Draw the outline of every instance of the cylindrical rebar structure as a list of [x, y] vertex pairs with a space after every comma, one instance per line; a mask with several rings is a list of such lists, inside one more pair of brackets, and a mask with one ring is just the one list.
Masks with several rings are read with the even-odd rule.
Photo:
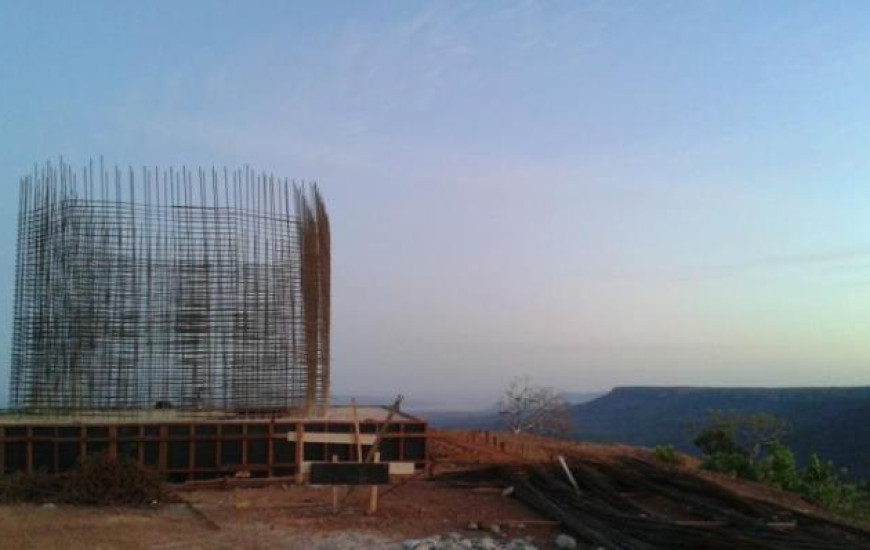
[[328, 217], [319, 190], [251, 170], [106, 169], [89, 165], [77, 173], [64, 164], [39, 167], [21, 180], [10, 399], [13, 408], [35, 412], [137, 409], [163, 407], [241, 411], [294, 411], [314, 415], [323, 410], [329, 397], [330, 331], [330, 238]]

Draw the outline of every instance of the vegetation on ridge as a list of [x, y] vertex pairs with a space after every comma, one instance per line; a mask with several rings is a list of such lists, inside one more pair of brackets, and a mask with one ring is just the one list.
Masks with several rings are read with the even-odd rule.
[[835, 513], [855, 519], [870, 520], [870, 487], [865, 483], [859, 484], [851, 481], [845, 468], [838, 469], [832, 462], [824, 460], [813, 452], [806, 468], [799, 468], [793, 452], [779, 440], [788, 432], [788, 424], [781, 419], [761, 413], [742, 414], [713, 411], [707, 426], [696, 435], [694, 442], [703, 455], [702, 468], [766, 484], [781, 489], [798, 493]]

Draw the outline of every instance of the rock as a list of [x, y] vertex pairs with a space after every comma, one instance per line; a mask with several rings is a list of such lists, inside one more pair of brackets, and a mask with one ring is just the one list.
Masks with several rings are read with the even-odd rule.
[[450, 540], [457, 541], [458, 541], [462, 538], [460, 534], [456, 532], [452, 532], [447, 535], [447, 536]]
[[498, 524], [495, 523], [490, 525], [489, 530], [494, 534], [501, 534], [502, 530]]
[[408, 539], [403, 542], [403, 549], [406, 550], [414, 550], [419, 542], [421, 542], [421, 541], [414, 539]]
[[577, 544], [575, 538], [565, 534], [561, 534], [556, 537], [555, 544], [556, 548], [560, 550], [573, 550], [577, 548]]
[[477, 523], [475, 522], [471, 522], [467, 525], [467, 529], [472, 530], [477, 530], [479, 527]]
[[459, 541], [459, 546], [465, 549], [473, 549], [474, 547], [474, 543], [471, 539], [464, 538], [463, 539]]
[[55, 504], [51, 503], [46, 503], [42, 505], [41, 508], [48, 509], [53, 509], [57, 507]]
[[496, 550], [498, 547], [497, 543], [490, 537], [484, 537], [478, 542], [477, 547], [481, 550]]
[[501, 492], [502, 496], [506, 497], [512, 495], [514, 492], [514, 486], [510, 486], [508, 487]]

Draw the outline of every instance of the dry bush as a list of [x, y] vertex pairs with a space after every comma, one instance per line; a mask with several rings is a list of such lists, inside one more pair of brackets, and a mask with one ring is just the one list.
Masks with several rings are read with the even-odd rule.
[[102, 456], [86, 458], [76, 470], [60, 474], [47, 474], [43, 473], [23, 474], [0, 477], [0, 502], [60, 503], [93, 506], [142, 505], [162, 500], [164, 495], [162, 481], [156, 473], [132, 462], [122, 462]]
[[25, 474], [19, 473], [8, 475], [0, 476], [0, 503], [9, 504], [23, 502], [34, 503], [57, 502], [57, 497], [64, 492], [65, 481], [63, 475], [51, 475], [43, 473]]

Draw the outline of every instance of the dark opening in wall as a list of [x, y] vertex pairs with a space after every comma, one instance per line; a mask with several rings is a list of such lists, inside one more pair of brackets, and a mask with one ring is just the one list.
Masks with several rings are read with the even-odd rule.
[[167, 443], [167, 469], [189, 469], [189, 445], [188, 441], [171, 441]]
[[400, 460], [400, 447], [398, 439], [390, 438], [385, 438], [381, 440], [379, 449], [381, 458], [381, 461], [395, 461]]
[[221, 442], [221, 465], [238, 465], [242, 463], [242, 445], [240, 440], [225, 440]]
[[81, 446], [79, 442], [58, 442], [58, 466], [60, 471], [65, 471], [76, 467], [80, 461]]
[[195, 444], [195, 464], [196, 468], [213, 468], [217, 467], [216, 453], [217, 449], [217, 445], [215, 441], [197, 441]]
[[139, 443], [134, 441], [120, 441], [118, 444], [118, 458], [121, 460], [138, 461]]
[[273, 463], [293, 463], [295, 460], [295, 443], [284, 440], [273, 440]]
[[5, 472], [8, 473], [22, 472], [26, 471], [27, 465], [27, 444], [23, 442], [6, 442], [4, 446]]
[[154, 468], [159, 468], [159, 442], [143, 442], [143, 457], [145, 465]]
[[107, 453], [109, 449], [109, 441], [87, 441], [86, 446], [86, 452], [87, 456], [98, 456]]
[[404, 441], [404, 460], [419, 462], [425, 460], [425, 439], [419, 438], [406, 438]]
[[268, 458], [268, 442], [265, 440], [249, 440], [247, 446], [247, 460], [248, 464], [259, 465], [267, 464]]
[[55, 448], [53, 442], [34, 441], [33, 446], [33, 466], [35, 471], [46, 473], [55, 473]]

